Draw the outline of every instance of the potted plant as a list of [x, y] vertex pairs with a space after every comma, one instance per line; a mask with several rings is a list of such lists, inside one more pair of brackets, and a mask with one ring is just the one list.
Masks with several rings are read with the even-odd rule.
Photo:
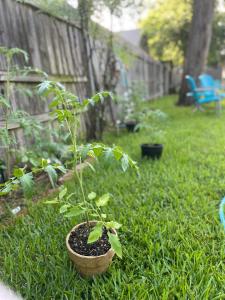
[[159, 139], [162, 139], [163, 133], [163, 131], [159, 129], [159, 124], [166, 119], [166, 114], [159, 110], [149, 110], [151, 111], [143, 112], [142, 117], [142, 121], [136, 126], [135, 130], [140, 129], [145, 129], [148, 133], [150, 142], [148, 142], [141, 144], [141, 151], [142, 157], [145, 157], [153, 159], [158, 159], [161, 157], [163, 150], [163, 145], [160, 143], [158, 143]]
[[142, 82], [132, 82], [131, 86], [126, 93], [124, 93], [123, 97], [118, 97], [119, 101], [121, 113], [123, 118], [123, 121], [126, 127], [129, 132], [134, 132], [138, 131], [138, 128], [136, 127], [139, 122], [141, 118], [140, 114], [141, 104], [146, 97], [145, 89]]
[[128, 131], [129, 132], [137, 132], [139, 129], [140, 128], [136, 126], [139, 124], [139, 113], [130, 113], [126, 116], [125, 120], [125, 124]]
[[[62, 186], [58, 195], [55, 199], [45, 202], [48, 204], [55, 204], [60, 206], [59, 212], [67, 218], [72, 218], [80, 216], [84, 216], [84, 222], [78, 224], [70, 230], [66, 238], [66, 245], [68, 253], [79, 273], [84, 276], [92, 276], [105, 272], [110, 264], [115, 253], [122, 258], [122, 250], [117, 231], [121, 225], [117, 222], [113, 220], [107, 220], [107, 216], [103, 209], [107, 205], [111, 198], [110, 192], [99, 196], [93, 191], [86, 192], [84, 183], [83, 170], [78, 171], [76, 167], [84, 158], [88, 156], [97, 160], [99, 157], [103, 157], [107, 160], [118, 162], [121, 166], [124, 173], [130, 167], [138, 170], [136, 163], [127, 154], [123, 152], [121, 148], [116, 146], [108, 147], [104, 144], [96, 143], [78, 146], [78, 133], [80, 121], [80, 113], [86, 110], [89, 105], [94, 105], [99, 102], [105, 100], [103, 99], [112, 95], [108, 92], [102, 92], [95, 95], [91, 98], [80, 101], [79, 98], [67, 91], [61, 84], [49, 81], [45, 81], [39, 85], [39, 94], [51, 95], [53, 98], [50, 104], [51, 111], [57, 118], [59, 122], [63, 123], [69, 132], [72, 143], [70, 150], [73, 156], [72, 166], [73, 164], [74, 177], [77, 181], [79, 185], [82, 199], [76, 203], [72, 202], [74, 193], [69, 194], [66, 187]], [[88, 166], [94, 171], [94, 167], [89, 162]]]

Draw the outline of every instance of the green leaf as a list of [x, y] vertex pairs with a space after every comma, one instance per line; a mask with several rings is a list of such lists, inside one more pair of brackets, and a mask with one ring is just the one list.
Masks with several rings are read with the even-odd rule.
[[54, 188], [58, 178], [57, 172], [56, 171], [52, 165], [48, 165], [48, 166], [44, 168], [44, 171], [48, 174], [49, 178], [50, 181], [53, 188]]
[[72, 193], [68, 195], [66, 199], [67, 201], [71, 199], [71, 196], [72, 198], [75, 194], [76, 196], [76, 193]]
[[90, 167], [91, 170], [95, 173], [96, 171], [92, 164], [91, 164], [88, 162], [85, 163], [89, 166], [87, 167]]
[[0, 190], [0, 196], [2, 196], [6, 195], [13, 190], [13, 185], [11, 181], [7, 181], [9, 182], [6, 182]]
[[65, 213], [68, 209], [69, 208], [71, 207], [71, 204], [64, 204], [64, 205], [60, 207], [59, 211], [60, 215], [61, 213]]
[[117, 159], [115, 160], [120, 160], [123, 155], [122, 149], [119, 147], [114, 147], [113, 151], [114, 157]]
[[61, 172], [65, 174], [67, 172], [66, 168], [62, 165], [58, 165], [56, 168], [61, 171]]
[[41, 160], [41, 165], [44, 169], [47, 165], [48, 167], [48, 160], [43, 158]]
[[113, 149], [108, 147], [107, 147], [104, 152], [105, 156], [105, 159], [108, 160], [112, 159], [114, 155], [113, 154]]
[[93, 243], [99, 239], [102, 235], [102, 225], [101, 223], [97, 223], [97, 224], [94, 228], [89, 235], [88, 240], [87, 244], [88, 243]]
[[81, 206], [73, 206], [65, 216], [66, 218], [70, 218], [78, 216], [84, 213], [85, 211], [85, 209], [80, 207]]
[[107, 215], [105, 214], [101, 214], [101, 217], [104, 219], [106, 219]]
[[124, 153], [121, 160], [121, 165], [122, 169], [124, 172], [128, 169], [129, 165], [129, 156], [128, 155]]
[[96, 157], [97, 155], [97, 157], [101, 155], [103, 151], [103, 147], [100, 145], [95, 145], [92, 149], [95, 155]]
[[87, 154], [89, 157], [96, 158], [95, 154], [93, 150], [89, 150]]
[[60, 100], [58, 99], [53, 100], [49, 105], [49, 108], [53, 108], [59, 106], [57, 105], [61, 104]]
[[59, 199], [62, 200], [67, 193], [67, 187], [62, 186], [59, 193]]
[[2, 96], [0, 96], [0, 104], [3, 104], [5, 107], [10, 108], [11, 106], [8, 100]]
[[45, 204], [58, 204], [61, 202], [56, 198], [52, 200], [48, 200], [43, 203]]
[[92, 192], [88, 194], [88, 199], [91, 200], [95, 199], [97, 195], [96, 194], [95, 192]]
[[34, 183], [33, 178], [33, 174], [30, 172], [25, 174], [19, 178], [24, 194], [26, 198], [32, 197], [31, 196], [33, 193], [33, 189]]
[[119, 229], [122, 225], [114, 221], [111, 221], [106, 223], [106, 228], [109, 229]]
[[24, 174], [24, 170], [21, 168], [15, 168], [13, 172], [13, 175], [18, 178], [22, 177]]
[[113, 234], [108, 231], [109, 242], [112, 248], [116, 254], [119, 258], [122, 258], [122, 247], [118, 237], [116, 234]]
[[44, 81], [40, 84], [38, 86], [38, 94], [42, 95], [44, 94], [45, 96], [51, 86], [51, 81], [46, 81], [48, 80]]
[[106, 194], [105, 194], [99, 198], [96, 202], [96, 205], [99, 207], [105, 206], [108, 202], [110, 198], [110, 194], [108, 193]]

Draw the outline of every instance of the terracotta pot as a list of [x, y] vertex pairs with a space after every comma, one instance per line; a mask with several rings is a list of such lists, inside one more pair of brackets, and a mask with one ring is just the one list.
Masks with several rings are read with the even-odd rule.
[[[112, 248], [107, 251], [104, 255], [96, 256], [87, 256], [81, 255], [72, 250], [69, 244], [69, 239], [71, 232], [83, 224], [87, 223], [85, 222], [79, 224], [72, 228], [72, 229], [68, 234], [66, 238], [66, 244], [69, 255], [75, 266], [77, 270], [82, 276], [86, 277], [90, 277], [92, 276], [101, 274], [105, 272], [108, 268], [112, 261], [112, 259], [115, 253], [112, 249]], [[93, 221], [88, 222], [92, 225], [94, 225], [98, 222], [94, 221]], [[113, 229], [113, 233], [117, 234], [115, 229], [114, 231]]]

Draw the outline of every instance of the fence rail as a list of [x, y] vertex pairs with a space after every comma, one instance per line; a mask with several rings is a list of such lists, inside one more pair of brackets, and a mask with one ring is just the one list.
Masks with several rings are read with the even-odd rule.
[[[37, 8], [32, 5], [24, 4], [18, 2], [14, 0], [0, 0], [0, 46], [4, 46], [10, 48], [17, 47], [26, 51], [29, 55], [29, 66], [34, 69], [39, 68], [48, 74], [50, 79], [62, 82], [72, 92], [82, 98], [86, 97], [87, 93], [87, 78], [85, 73], [82, 54], [84, 47], [80, 28], [75, 24], [53, 17], [47, 13], [42, 12]], [[168, 66], [153, 60], [142, 50], [131, 45], [121, 39], [121, 43], [125, 45], [134, 56], [134, 60], [130, 67], [126, 67], [126, 73], [128, 85], [131, 85], [134, 81], [143, 83], [146, 87], [146, 98], [155, 98], [167, 94], [170, 88], [170, 74], [171, 70]], [[37, 93], [30, 96], [19, 92], [14, 89], [10, 98], [13, 110], [22, 109], [42, 122], [48, 121], [48, 103], [41, 100]], [[23, 89], [27, 88], [34, 90], [37, 83], [41, 81], [42, 77], [32, 74], [24, 76], [14, 76], [10, 80], [14, 86]], [[94, 63], [99, 73], [103, 72], [99, 68], [101, 65], [102, 54], [106, 46], [102, 41], [96, 40], [91, 40], [95, 44]], [[6, 87], [6, 60], [0, 55], [0, 93], [4, 94]], [[10, 127], [14, 131], [22, 145], [24, 143], [23, 134], [19, 128], [18, 124], [11, 124]], [[23, 68], [27, 64], [22, 56], [19, 55], [14, 57], [14, 63]], [[129, 87], [120, 79], [117, 90], [122, 93]], [[0, 108], [0, 126], [4, 126], [3, 114]]]

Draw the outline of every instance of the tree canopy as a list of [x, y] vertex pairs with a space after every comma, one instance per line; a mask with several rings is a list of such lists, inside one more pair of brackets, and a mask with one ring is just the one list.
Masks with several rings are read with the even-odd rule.
[[[183, 62], [189, 30], [193, 12], [192, 0], [158, 0], [149, 11], [148, 14], [140, 23], [144, 35], [147, 36], [149, 49], [151, 56], [157, 59], [165, 61], [171, 61], [176, 65], [181, 65]], [[225, 13], [216, 11], [213, 25], [213, 34], [209, 57], [209, 64], [216, 64], [224, 60], [225, 56], [223, 52], [225, 48]]]

